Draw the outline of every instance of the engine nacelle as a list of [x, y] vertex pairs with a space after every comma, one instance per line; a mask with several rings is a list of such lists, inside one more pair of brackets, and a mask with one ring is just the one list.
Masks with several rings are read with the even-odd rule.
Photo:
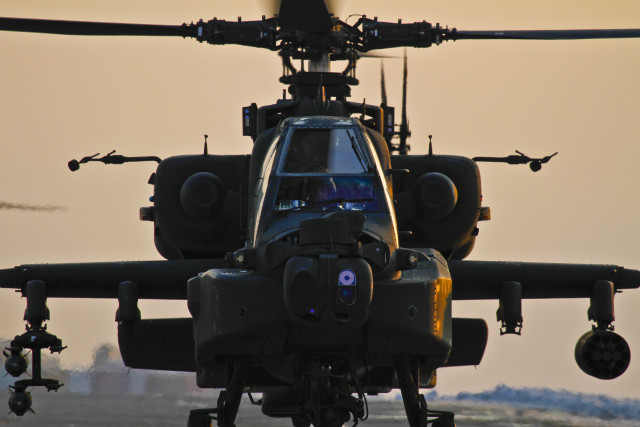
[[473, 248], [481, 209], [481, 192], [479, 171], [474, 161], [466, 157], [438, 155], [404, 155], [391, 157], [392, 166], [394, 170], [408, 169], [410, 173], [394, 176], [393, 185], [393, 193], [396, 204], [396, 214], [400, 236], [400, 246], [412, 248], [434, 248], [450, 259], [461, 259], [467, 256]]
[[624, 373], [628, 367], [630, 362], [630, 349], [626, 341], [619, 335], [611, 331], [605, 330], [592, 330], [581, 336], [576, 345], [575, 350], [575, 358], [577, 363], [581, 370], [589, 375], [599, 379], [608, 380], [616, 378]]
[[458, 194], [456, 186], [448, 176], [438, 172], [428, 172], [417, 179], [413, 187], [421, 210], [426, 218], [435, 221], [444, 219], [451, 214], [456, 206], [458, 199]]
[[162, 256], [168, 259], [222, 257], [230, 248], [241, 247], [243, 243], [243, 230], [246, 220], [246, 209], [245, 200], [247, 188], [249, 156], [239, 155], [192, 155], [171, 157], [162, 161], [156, 171], [154, 182], [155, 187], [153, 213], [146, 218], [154, 221], [154, 234], [156, 247]]
[[194, 219], [212, 219], [216, 217], [216, 212], [221, 209], [225, 194], [225, 189], [222, 180], [214, 174], [209, 172], [199, 172], [190, 176], [183, 184], [180, 190], [180, 203], [185, 212]]

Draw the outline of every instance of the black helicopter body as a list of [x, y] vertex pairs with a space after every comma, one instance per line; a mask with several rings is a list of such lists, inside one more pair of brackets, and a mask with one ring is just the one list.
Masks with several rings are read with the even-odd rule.
[[[32, 349], [33, 378], [15, 382], [9, 408], [19, 416], [31, 409], [30, 386], [57, 390], [61, 383], [41, 376], [40, 351], [61, 352], [62, 341], [46, 330], [47, 297], [118, 298], [118, 339], [123, 360], [128, 367], [195, 372], [199, 387], [224, 389], [215, 408], [190, 412], [189, 427], [210, 425], [212, 418], [221, 426], [232, 426], [244, 392], [262, 393], [262, 412], [269, 416], [290, 418], [295, 426], [337, 426], [366, 419], [366, 396], [400, 388], [410, 426], [453, 425], [453, 414], [429, 410], [420, 389], [435, 386], [438, 367], [479, 365], [487, 342], [487, 326], [483, 319], [452, 318], [452, 300], [493, 299], [499, 301], [498, 317], [503, 333], [518, 334], [522, 325], [522, 298], [590, 298], [589, 318], [596, 324], [576, 344], [576, 361], [585, 373], [601, 379], [615, 378], [625, 371], [631, 359], [628, 344], [612, 330], [614, 292], [640, 287], [640, 272], [616, 266], [463, 261], [473, 249], [480, 221], [491, 219], [489, 210], [483, 206], [478, 161], [528, 164], [535, 172], [553, 156], [535, 159], [520, 154], [503, 158], [407, 154], [408, 127], [404, 111], [397, 144], [393, 107], [347, 101], [351, 85], [356, 85], [355, 63], [364, 52], [400, 46], [429, 47], [447, 40], [511, 38], [564, 39], [583, 38], [640, 37], [640, 30], [465, 32], [420, 22], [409, 24], [380, 22], [363, 17], [352, 26], [328, 14], [323, 1], [283, 1], [278, 17], [246, 22], [211, 21], [179, 26], [157, 26], [0, 18], [0, 29], [80, 35], [154, 35], [190, 37], [213, 44], [237, 44], [280, 51], [290, 96], [270, 105], [243, 108], [243, 133], [254, 140], [252, 155], [223, 155], [205, 154], [160, 159], [155, 157], [91, 156], [68, 163], [72, 171], [91, 161], [113, 164], [150, 160], [160, 163], [150, 181], [154, 186], [153, 206], [141, 208], [141, 219], [153, 222], [156, 248], [167, 261], [30, 265], [0, 271], [0, 287], [19, 289], [27, 299], [27, 332], [16, 337], [5, 351], [7, 372], [19, 378], [26, 370], [22, 351]], [[181, 319], [141, 319], [138, 299], [185, 299], [192, 317]], [[341, 74], [329, 71], [331, 60], [347, 60], [348, 66]], [[308, 70], [294, 68], [292, 59], [307, 63]]]

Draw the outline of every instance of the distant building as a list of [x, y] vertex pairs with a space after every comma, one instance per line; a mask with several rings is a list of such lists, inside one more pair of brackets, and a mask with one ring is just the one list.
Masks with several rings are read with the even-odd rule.
[[[43, 353], [43, 377], [59, 379], [64, 385], [60, 392], [79, 394], [92, 394], [105, 396], [150, 394], [165, 395], [179, 395], [203, 392], [197, 386], [194, 373], [141, 370], [130, 369], [125, 366], [122, 360], [118, 349], [110, 344], [103, 344], [94, 351], [92, 365], [87, 369], [62, 369], [59, 364], [59, 358]], [[0, 369], [0, 386], [3, 390], [14, 384], [17, 379], [5, 373], [4, 359]], [[0, 348], [4, 349], [10, 345], [10, 340], [0, 338]]]

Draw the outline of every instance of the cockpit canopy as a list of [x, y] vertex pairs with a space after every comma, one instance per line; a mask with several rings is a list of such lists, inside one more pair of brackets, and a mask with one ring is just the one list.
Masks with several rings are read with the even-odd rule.
[[252, 215], [254, 232], [252, 246], [278, 239], [287, 234], [295, 233], [301, 220], [337, 211], [360, 211], [366, 215], [365, 228], [376, 240], [385, 240], [397, 247], [397, 236], [389, 194], [378, 157], [367, 134], [357, 120], [334, 117], [307, 117], [285, 119], [276, 132], [271, 145], [267, 151], [263, 168], [257, 182]]
[[356, 128], [299, 128], [293, 127], [286, 149], [286, 155], [279, 171], [282, 174], [359, 174], [370, 172], [375, 170], [372, 162], [357, 140]]

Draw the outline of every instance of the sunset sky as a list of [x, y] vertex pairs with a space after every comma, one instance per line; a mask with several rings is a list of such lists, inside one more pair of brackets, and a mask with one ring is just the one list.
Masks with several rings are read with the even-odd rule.
[[[0, 34], [0, 269], [20, 264], [160, 259], [153, 244], [152, 224], [138, 221], [138, 207], [148, 205], [153, 188], [146, 183], [155, 166], [151, 163], [110, 166], [89, 163], [73, 174], [66, 168], [69, 160], [116, 149], [122, 155], [165, 157], [202, 152], [203, 134], [209, 134], [209, 153], [248, 153], [252, 140], [241, 135], [241, 106], [272, 104], [282, 93], [279, 56], [271, 52], [237, 46], [213, 46], [179, 38], [57, 36], [6, 32]], [[640, 193], [640, 39], [630, 40], [544, 41], [457, 41], [426, 49], [409, 49], [408, 113], [412, 132], [412, 154], [426, 153], [429, 134], [433, 135], [434, 153], [472, 156], [506, 156], [518, 150], [534, 158], [560, 152], [535, 175], [526, 167], [482, 163], [484, 206], [491, 206], [493, 219], [480, 225], [480, 235], [470, 259], [615, 264], [640, 270]], [[491, 333], [483, 362], [478, 368], [440, 369], [438, 391], [443, 393], [490, 388], [500, 383], [518, 386], [541, 386], [640, 398], [640, 290], [617, 295], [615, 330], [627, 339], [633, 351], [630, 369], [620, 378], [606, 383], [587, 376], [575, 364], [573, 353], [576, 340], [589, 329], [586, 300], [524, 301], [524, 335], [499, 337], [495, 314], [497, 302], [455, 302], [453, 316], [486, 318]], [[336, 12], [341, 18], [358, 13], [384, 20], [427, 21], [465, 30], [640, 28], [640, 3], [629, 0], [534, 0], [455, 0], [444, 2], [353, 0], [340, 3]], [[118, 0], [0, 1], [0, 16], [159, 24], [179, 24], [216, 18], [256, 20], [270, 8], [259, 0], [216, 1]], [[115, 301], [49, 300], [51, 319], [48, 328], [70, 347], [60, 355], [64, 365], [89, 364], [92, 349], [101, 342], [116, 342]], [[8, 289], [0, 291], [0, 336], [10, 337], [22, 332], [25, 301]], [[351, 100], [380, 103], [379, 59], [362, 59], [357, 70], [361, 85], [353, 88]], [[188, 317], [185, 302], [141, 302], [142, 317]], [[387, 59], [384, 63], [390, 104], [400, 107], [402, 60]], [[65, 207], [51, 212], [8, 209], [1, 202]], [[400, 48], [387, 53], [402, 56]]]

